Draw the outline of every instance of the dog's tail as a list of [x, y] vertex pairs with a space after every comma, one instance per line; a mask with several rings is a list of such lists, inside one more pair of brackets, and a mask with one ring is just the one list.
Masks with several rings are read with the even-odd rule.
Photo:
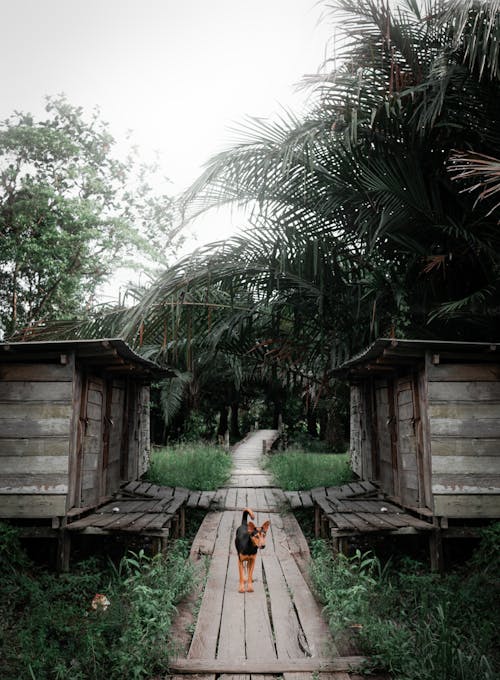
[[248, 515], [249, 515], [251, 519], [254, 519], [255, 518], [255, 514], [254, 513], [251, 509], [247, 508], [245, 508], [243, 512], [242, 520], [242, 524], [246, 524]]

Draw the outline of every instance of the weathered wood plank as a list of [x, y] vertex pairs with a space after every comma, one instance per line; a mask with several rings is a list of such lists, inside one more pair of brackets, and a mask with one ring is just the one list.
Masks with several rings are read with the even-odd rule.
[[68, 460], [67, 456], [50, 456], [30, 456], [22, 457], [8, 456], [2, 456], [1, 463], [0, 476], [6, 474], [13, 475], [64, 474], [68, 474]]
[[199, 614], [195, 630], [187, 658], [193, 661], [200, 658], [206, 658], [215, 659], [224, 594], [225, 581], [228, 567], [229, 551], [229, 540], [232, 535], [233, 525], [235, 520], [234, 513], [226, 512], [223, 516], [218, 528], [218, 532]]
[[227, 566], [227, 574], [225, 584], [225, 592], [221, 617], [221, 621], [217, 655], [217, 659], [245, 659], [245, 622], [244, 595], [238, 592], [239, 583], [237, 559], [236, 554], [231, 554], [229, 558], [229, 562]]
[[433, 458], [436, 456], [451, 456], [458, 455], [479, 457], [484, 456], [494, 456], [498, 455], [499, 447], [499, 439], [491, 438], [468, 438], [456, 437], [434, 436], [432, 439], [432, 446]]
[[483, 456], [477, 457], [473, 455], [459, 456], [461, 455], [438, 456], [434, 455], [432, 461], [433, 478], [435, 474], [469, 474], [500, 475], [500, 440], [498, 446], [497, 455], [493, 456]]
[[455, 419], [479, 419], [498, 418], [500, 413], [500, 401], [478, 402], [455, 402], [451, 401], [446, 403], [433, 403], [429, 404], [428, 412], [430, 418]]
[[[320, 608], [308, 587], [295, 561], [286, 547], [286, 536], [279, 526], [277, 518], [273, 526], [273, 532], [275, 537], [276, 553], [288, 587], [291, 593], [305, 638], [305, 642], [313, 656], [318, 656], [328, 645], [331, 654], [338, 654], [334, 645], [326, 623], [322, 617]], [[292, 670], [301, 670], [297, 668]]]
[[63, 474], [41, 474], [39, 473], [31, 475], [25, 474], [2, 474], [0, 476], [0, 494], [67, 494], [68, 490], [68, 477], [67, 473]]
[[275, 554], [270, 553], [263, 556], [263, 566], [270, 598], [273, 626], [275, 635], [278, 658], [299, 658], [305, 654], [298, 642], [300, 631], [298, 618], [278, 560]]
[[269, 617], [266, 595], [264, 588], [262, 566], [262, 561], [257, 554], [254, 573], [254, 593], [244, 593], [245, 603], [245, 631], [246, 653], [247, 659], [263, 660], [266, 659], [272, 660], [276, 659], [276, 652], [273, 640], [273, 633]]
[[435, 365], [430, 362], [427, 372], [429, 381], [456, 382], [481, 381], [496, 381], [500, 380], [500, 364], [459, 364], [455, 363], [449, 364], [441, 364]]
[[24, 433], [22, 438], [18, 438], [4, 439], [0, 440], [0, 460], [5, 456], [25, 457], [32, 456], [67, 456], [69, 448], [69, 438], [65, 436], [58, 437], [38, 438], [24, 438]]
[[69, 418], [72, 414], [72, 404], [68, 403], [38, 402], [11, 402], [0, 403], [0, 422], [4, 419], [18, 419], [19, 425], [19, 429], [22, 429], [23, 425], [25, 419], [34, 420], [60, 419]]
[[204, 555], [211, 555], [214, 549], [218, 531], [222, 516], [222, 512], [208, 512], [205, 516], [198, 530], [191, 546], [190, 557], [194, 562], [199, 559]]
[[442, 516], [454, 518], [496, 518], [500, 517], [500, 494], [484, 494], [478, 495], [468, 494], [456, 495], [458, 494], [440, 495], [436, 494], [434, 498], [434, 511], [436, 516]]
[[435, 494], [500, 494], [500, 474], [495, 474], [489, 475], [485, 474], [481, 475], [467, 473], [465, 474], [441, 474], [433, 475], [432, 480], [432, 489]]
[[185, 673], [212, 673], [219, 674], [224, 673], [239, 674], [244, 673], [273, 675], [290, 672], [330, 672], [354, 670], [366, 662], [366, 657], [357, 656], [342, 657], [338, 656], [333, 658], [315, 657], [305, 657], [297, 659], [278, 659], [266, 661], [259, 661], [247, 659], [243, 660], [214, 660], [207, 658], [172, 659], [169, 664], [170, 670]]
[[10, 439], [15, 438], [17, 434], [22, 434], [23, 438], [32, 437], [69, 436], [70, 432], [70, 417], [65, 418], [50, 418], [38, 420], [29, 418], [0, 418], [0, 439], [6, 438]]
[[443, 382], [437, 381], [428, 383], [428, 394], [430, 403], [439, 401], [468, 402], [479, 402], [500, 401], [500, 382], [487, 382], [467, 381], [461, 382], [457, 381], [449, 382]]
[[485, 437], [486, 438], [500, 438], [500, 418], [471, 418], [462, 419], [446, 418], [430, 418], [430, 426], [431, 436], [451, 436], [467, 438]]
[[8, 365], [0, 363], [0, 381], [19, 381], [23, 382], [58, 381], [72, 381], [73, 377], [73, 367], [69, 364], [64, 365], [62, 364], [10, 364]]
[[7, 494], [5, 495], [0, 495], [0, 517], [7, 518], [42, 518], [60, 516], [65, 515], [66, 505], [66, 495], [61, 494], [31, 495], [24, 494], [20, 495]]
[[8, 382], [4, 381], [0, 383], [0, 402], [6, 402], [11, 401], [24, 403], [33, 401], [48, 402], [70, 402], [72, 398], [72, 382], [64, 381], [33, 382], [31, 381], [14, 381]]

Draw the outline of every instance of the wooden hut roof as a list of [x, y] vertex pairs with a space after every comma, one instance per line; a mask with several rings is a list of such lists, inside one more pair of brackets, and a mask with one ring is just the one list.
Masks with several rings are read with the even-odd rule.
[[441, 359], [454, 360], [459, 362], [470, 361], [500, 362], [500, 343], [402, 339], [390, 338], [379, 338], [360, 353], [347, 361], [332, 372], [338, 377], [360, 377], [368, 375], [382, 375], [393, 372], [401, 367], [411, 366], [423, 360], [426, 352], [430, 352], [437, 356], [436, 363]]
[[125, 341], [119, 338], [111, 339], [79, 340], [61, 340], [18, 342], [0, 342], [0, 364], [19, 362], [32, 363], [47, 361], [59, 361], [63, 363], [65, 355], [74, 353], [79, 363], [87, 368], [104, 370], [115, 375], [133, 375], [144, 379], [166, 377], [172, 373], [168, 370], [134, 352]]

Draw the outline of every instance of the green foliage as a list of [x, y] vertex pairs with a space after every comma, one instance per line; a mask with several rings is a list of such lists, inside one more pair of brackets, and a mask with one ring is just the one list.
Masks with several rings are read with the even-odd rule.
[[270, 455], [265, 461], [266, 467], [272, 472], [276, 485], [286, 490], [303, 490], [323, 486], [335, 486], [344, 484], [352, 479], [352, 475], [347, 454], [322, 454], [302, 453], [295, 451]]
[[[499, 534], [497, 526], [488, 532], [477, 555], [467, 567], [442, 577], [428, 571], [419, 563], [408, 560], [397, 570], [389, 564], [383, 569], [375, 556], [358, 552], [351, 558], [340, 555], [334, 558], [325, 541], [314, 542], [311, 575], [318, 594], [323, 602], [333, 632], [338, 635], [346, 630], [355, 629], [362, 651], [370, 657], [370, 667], [386, 670], [399, 680], [435, 680], [439, 678], [454, 680], [494, 680], [500, 670], [497, 641], [500, 622], [499, 608], [494, 606], [500, 595], [500, 585], [497, 578], [490, 575], [489, 566], [497, 575], [499, 567]], [[477, 564], [484, 564], [488, 567], [478, 571]]]
[[[0, 605], [1, 626], [0, 637], [1, 676], [3, 680], [15, 680], [19, 678], [89, 680], [115, 680], [148, 678], [155, 672], [166, 672], [170, 647], [168, 638], [176, 603], [188, 592], [192, 582], [192, 568], [187, 559], [186, 546], [181, 541], [172, 547], [167, 557], [159, 556], [148, 558], [142, 550], [138, 554], [130, 553], [122, 559], [118, 567], [102, 571], [93, 560], [77, 565], [72, 573], [59, 576], [25, 565], [1, 574], [0, 583], [4, 596]], [[110, 602], [108, 609], [92, 609], [91, 603], [95, 593], [104, 593]]]
[[169, 239], [172, 253], [179, 238], [173, 226], [173, 206], [170, 197], [153, 193], [148, 179], [157, 168], [141, 165], [132, 153], [122, 162], [112, 155], [115, 141], [97, 111], [86, 117], [81, 109], [73, 106], [62, 96], [46, 100], [46, 120], [35, 120], [31, 114], [17, 112], [0, 124], [0, 230], [2, 234], [2, 247], [0, 253], [0, 323], [10, 335], [31, 323], [40, 323], [48, 320], [73, 318], [92, 302], [97, 288], [117, 267], [138, 265], [139, 258], [143, 267], [165, 261], [165, 242]]
[[223, 485], [229, 476], [232, 465], [232, 461], [230, 455], [221, 449], [213, 446], [198, 444], [183, 444], [170, 448], [157, 450], [152, 453], [149, 470], [147, 474], [148, 480], [158, 485], [177, 486], [184, 487], [195, 490], [214, 490]]

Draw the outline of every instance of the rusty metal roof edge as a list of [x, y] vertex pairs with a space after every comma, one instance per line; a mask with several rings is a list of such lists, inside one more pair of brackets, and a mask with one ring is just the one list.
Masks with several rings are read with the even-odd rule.
[[480, 351], [500, 351], [500, 342], [474, 342], [447, 340], [429, 340], [393, 338], [378, 338], [373, 343], [332, 371], [332, 375], [339, 375], [346, 374], [350, 368], [358, 364], [381, 356], [386, 349], [390, 347], [397, 355], [398, 349], [410, 349], [421, 350], [422, 354], [426, 351], [461, 351], [465, 352]]
[[130, 347], [126, 341], [121, 338], [99, 338], [97, 339], [59, 340], [48, 340], [17, 342], [0, 342], [0, 349], [4, 348], [6, 351], [10, 348], [24, 350], [47, 349], [52, 349], [56, 351], [62, 351], [65, 349], [78, 350], [78, 348], [96, 348], [96, 356], [101, 355], [105, 355], [111, 349], [115, 349], [122, 358], [130, 360], [147, 368], [157, 375], [167, 376], [173, 373], [170, 369], [161, 367], [155, 362], [145, 358], [138, 354]]

